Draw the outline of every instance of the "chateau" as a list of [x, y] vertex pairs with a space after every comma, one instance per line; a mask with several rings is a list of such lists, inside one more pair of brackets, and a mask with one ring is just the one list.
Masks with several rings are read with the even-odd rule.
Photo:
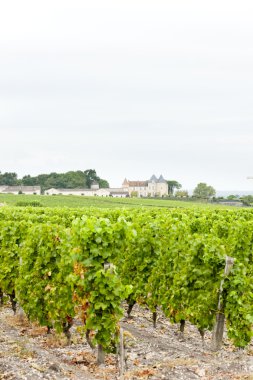
[[130, 181], [126, 179], [124, 181], [122, 185], [122, 189], [127, 192], [128, 192], [129, 196], [130, 196], [135, 193], [139, 197], [153, 197], [157, 196], [162, 197], [168, 195], [168, 185], [166, 181], [161, 174], [159, 178], [158, 178], [154, 175], [152, 175], [152, 176], [149, 180], [145, 181]]

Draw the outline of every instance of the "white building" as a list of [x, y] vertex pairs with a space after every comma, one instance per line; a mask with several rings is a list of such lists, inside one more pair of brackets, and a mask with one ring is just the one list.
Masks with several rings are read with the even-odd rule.
[[129, 197], [129, 195], [128, 191], [126, 191], [120, 188], [112, 188], [108, 189], [110, 190], [110, 196], [116, 198], [124, 198]]
[[14, 194], [24, 194], [31, 195], [35, 194], [40, 195], [41, 193], [41, 187], [39, 186], [25, 186], [19, 185], [21, 186], [0, 186], [0, 193], [9, 194], [7, 193]]
[[122, 185], [123, 190], [128, 192], [131, 197], [131, 194], [137, 193], [138, 198], [139, 197], [162, 197], [168, 195], [168, 186], [167, 182], [163, 177], [161, 174], [158, 180], [154, 174], [149, 180], [145, 181], [130, 181], [126, 179], [124, 181]]
[[104, 188], [98, 189], [91, 189], [84, 188], [74, 189], [66, 189], [62, 188], [54, 189], [56, 188], [52, 188], [45, 191], [46, 196], [47, 195], [68, 195], [87, 196], [110, 196], [110, 189], [102, 189]]
[[96, 188], [92, 184], [91, 189], [84, 188], [74, 189], [70, 189], [58, 188], [60, 189], [53, 188], [46, 190], [45, 193], [47, 195], [68, 195], [87, 196], [114, 197], [125, 197], [129, 196], [128, 192], [123, 190], [120, 188]]

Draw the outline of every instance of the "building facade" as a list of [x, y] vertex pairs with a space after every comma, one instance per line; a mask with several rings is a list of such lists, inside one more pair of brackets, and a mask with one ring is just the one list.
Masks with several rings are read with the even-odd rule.
[[78, 189], [63, 189], [65, 188], [60, 189], [52, 188], [45, 191], [46, 196], [47, 195], [68, 195], [87, 196], [114, 197], [121, 198], [129, 196], [128, 192], [124, 191], [120, 188], [96, 188], [92, 185], [91, 189], [82, 188]]
[[45, 191], [46, 196], [47, 195], [69, 195], [88, 196], [110, 196], [110, 192], [109, 189], [102, 189], [104, 188], [98, 189], [90, 189], [84, 188], [76, 189], [52, 188]]
[[31, 195], [35, 194], [40, 195], [41, 193], [41, 187], [39, 186], [25, 186], [19, 185], [21, 186], [0, 186], [0, 193], [8, 194], [22, 194]]
[[129, 196], [136, 194], [139, 197], [163, 197], [167, 195], [168, 195], [168, 186], [167, 181], [163, 178], [162, 174], [158, 179], [155, 175], [151, 175], [153, 176], [148, 180], [144, 181], [130, 181], [126, 179], [124, 181], [122, 185], [123, 190], [128, 192]]

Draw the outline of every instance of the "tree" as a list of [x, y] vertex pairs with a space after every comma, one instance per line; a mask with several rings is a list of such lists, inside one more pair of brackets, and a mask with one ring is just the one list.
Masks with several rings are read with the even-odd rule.
[[34, 186], [38, 185], [38, 177], [31, 177], [30, 175], [26, 175], [22, 178], [21, 182], [22, 180], [22, 185], [27, 186]]
[[99, 187], [102, 188], [109, 188], [110, 187], [108, 181], [104, 179], [100, 179], [99, 182]]
[[0, 185], [14, 186], [19, 184], [20, 181], [18, 180], [17, 175], [16, 173], [10, 172], [6, 172], [2, 174], [0, 171]]
[[93, 169], [87, 169], [89, 170], [85, 170], [84, 173], [86, 180], [86, 184], [88, 188], [90, 188], [92, 184], [92, 182], [97, 181], [95, 182], [99, 182], [99, 178], [100, 179], [97, 175], [96, 171]]
[[209, 186], [205, 183], [199, 183], [196, 187], [193, 192], [193, 196], [197, 198], [205, 199], [209, 198], [213, 196], [215, 196], [216, 192], [214, 188], [211, 186]]
[[234, 195], [232, 194], [226, 197], [228, 198], [226, 199], [230, 200], [234, 200], [239, 199], [239, 195]]
[[107, 180], [102, 179], [99, 177], [94, 169], [89, 169], [85, 171], [84, 172], [84, 173], [86, 181], [87, 186], [89, 189], [94, 181], [99, 183], [99, 187], [102, 188], [109, 188], [109, 184]]
[[[53, 187], [54, 188], [66, 188], [70, 189], [77, 188], [90, 188], [94, 181], [98, 182], [100, 188], [109, 188], [109, 183], [105, 179], [101, 179], [96, 173], [95, 169], [89, 169], [85, 171], [69, 171], [65, 173], [59, 173], [53, 172], [49, 174], [41, 174], [36, 177], [32, 177], [29, 175], [24, 176], [21, 181], [21, 185], [30, 185], [32, 186], [37, 185], [41, 186], [43, 192], [48, 189]], [[0, 185], [1, 183], [1, 172], [0, 174]]]
[[242, 203], [247, 206], [252, 206], [253, 204], [253, 196], [251, 195], [246, 195], [247, 196], [243, 196], [241, 199]]
[[169, 180], [167, 181], [168, 185], [168, 193], [169, 195], [173, 195], [175, 189], [179, 189], [182, 188], [182, 185], [178, 182], [174, 180]]

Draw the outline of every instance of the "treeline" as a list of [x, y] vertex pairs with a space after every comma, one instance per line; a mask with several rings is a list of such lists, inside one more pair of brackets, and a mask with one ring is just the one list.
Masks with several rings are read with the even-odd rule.
[[84, 171], [79, 170], [77, 171], [69, 171], [65, 173], [59, 173], [53, 172], [49, 174], [41, 174], [37, 176], [26, 175], [22, 178], [18, 179], [17, 173], [8, 172], [2, 173], [0, 171], [0, 186], [2, 185], [15, 186], [19, 185], [30, 186], [41, 186], [42, 191], [52, 188], [90, 188], [92, 183], [95, 181], [98, 183], [100, 188], [108, 188], [109, 186], [108, 181], [99, 177], [94, 169], [89, 169]]

